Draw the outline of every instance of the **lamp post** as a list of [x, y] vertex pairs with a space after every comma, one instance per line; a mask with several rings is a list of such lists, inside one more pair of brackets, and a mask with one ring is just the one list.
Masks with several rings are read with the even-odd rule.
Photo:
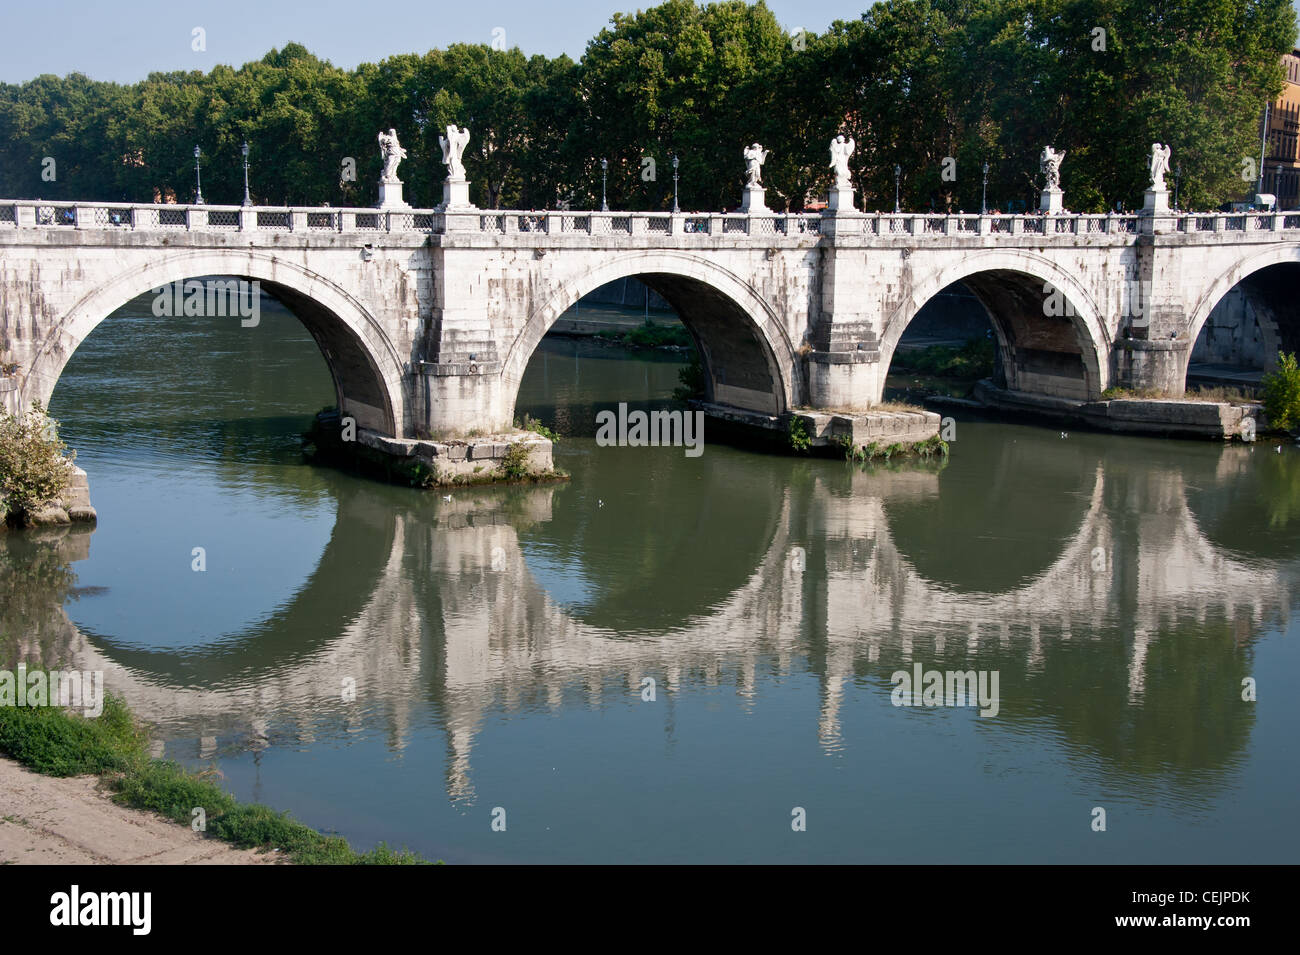
[[672, 164], [674, 171], [673, 180], [674, 178], [674, 194], [673, 213], [680, 213], [678, 198], [678, 177], [679, 159], [675, 154], [672, 159]]
[[1177, 163], [1175, 167], [1174, 175], [1175, 181], [1174, 210], [1179, 211], [1179, 189], [1181, 177], [1181, 163]]
[[200, 205], [204, 204], [201, 188], [201, 180], [200, 163], [201, 151], [200, 146], [195, 145], [193, 153], [195, 161], [196, 185], [195, 204]]
[[249, 165], [248, 158], [250, 150], [249, 145], [246, 140], [242, 143], [241, 150], [243, 157], [244, 183], [244, 192], [243, 205], [247, 207], [252, 205], [249, 191]]
[[894, 167], [895, 187], [895, 214], [898, 214], [901, 210], [899, 197], [901, 170], [901, 166], [896, 164]]
[[987, 215], [987, 204], [986, 200], [987, 194], [987, 181], [990, 168], [988, 162], [984, 162], [982, 167], [983, 177], [981, 211], [981, 215]]
[[605, 212], [609, 211], [606, 195], [607, 172], [608, 166], [607, 159], [602, 158], [601, 162], [602, 172], [602, 200], [601, 211]]

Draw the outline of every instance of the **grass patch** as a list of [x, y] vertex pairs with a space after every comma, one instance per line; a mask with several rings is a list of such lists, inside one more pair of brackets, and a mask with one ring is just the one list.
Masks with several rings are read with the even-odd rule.
[[950, 452], [950, 444], [935, 435], [922, 441], [914, 443], [892, 443], [888, 445], [872, 442], [864, 446], [854, 445], [848, 436], [834, 437], [830, 440], [842, 449], [847, 461], [864, 465], [879, 461], [889, 463], [892, 458], [913, 456], [925, 459], [937, 458], [946, 460]]
[[1195, 388], [1189, 388], [1183, 395], [1173, 395], [1166, 391], [1152, 388], [1137, 388], [1111, 387], [1102, 392], [1101, 400], [1135, 399], [1140, 400], [1158, 400], [1240, 404], [1258, 402], [1257, 398], [1240, 388], [1221, 386], [1206, 386]]
[[0, 752], [41, 774], [59, 777], [126, 772], [144, 753], [145, 739], [122, 701], [111, 695], [106, 697], [102, 714], [94, 720], [54, 707], [23, 707], [7, 706], [0, 708]]
[[421, 864], [426, 861], [414, 854], [382, 845], [368, 852], [357, 852], [341, 837], [323, 834], [287, 815], [261, 805], [241, 803], [215, 783], [211, 773], [196, 773], [174, 762], [149, 758], [147, 751], [147, 734], [140, 729], [123, 700], [110, 694], [105, 699], [103, 712], [96, 720], [56, 707], [0, 707], [0, 752], [33, 770], [50, 776], [100, 775], [120, 805], [156, 812], [179, 824], [190, 825], [193, 809], [201, 807], [206, 815], [207, 835], [246, 849], [280, 850], [296, 864]]

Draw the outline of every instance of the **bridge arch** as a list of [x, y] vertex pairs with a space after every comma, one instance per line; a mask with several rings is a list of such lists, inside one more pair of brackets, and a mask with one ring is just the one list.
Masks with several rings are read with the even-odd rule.
[[1233, 289], [1242, 286], [1256, 312], [1266, 348], [1270, 354], [1269, 367], [1275, 362], [1276, 352], [1285, 350], [1300, 351], [1300, 302], [1295, 293], [1296, 283], [1300, 276], [1300, 245], [1271, 247], [1243, 257], [1222, 273], [1207, 287], [1190, 311], [1187, 329], [1188, 347], [1183, 357], [1182, 373], [1184, 383], [1197, 341], [1215, 309]]
[[[1085, 400], [1098, 398], [1110, 383], [1110, 336], [1091, 293], [1076, 276], [1048, 257], [1022, 249], [995, 249], [971, 252], [922, 277], [886, 319], [880, 345], [882, 366], [887, 372], [902, 335], [926, 303], [945, 288], [962, 281], [984, 305], [998, 341], [1008, 388]], [[1079, 379], [1069, 380], [1071, 361], [1067, 359], [1060, 369], [1034, 367], [1031, 356], [1076, 354], [1081, 366]], [[1054, 317], [1043, 307], [1054, 290], [1059, 292], [1062, 316]], [[1062, 369], [1066, 375], [1052, 374]]]
[[564, 313], [586, 295], [611, 282], [633, 276], [668, 301], [694, 339], [705, 370], [707, 400], [777, 415], [800, 402], [801, 374], [792, 342], [772, 306], [747, 282], [709, 258], [695, 253], [664, 249], [617, 255], [575, 275], [562, 277], [558, 288], [529, 314], [505, 356], [503, 374], [510, 414], [527, 365], [544, 335]]
[[209, 276], [227, 276], [256, 282], [291, 310], [315, 338], [333, 378], [340, 410], [355, 417], [360, 425], [391, 436], [403, 433], [406, 415], [403, 365], [395, 348], [373, 315], [353, 297], [318, 273], [270, 254], [248, 251], [205, 250], [167, 255], [124, 271], [88, 292], [60, 317], [38, 346], [32, 365], [22, 381], [20, 395], [22, 407], [40, 399], [47, 407], [60, 376], [77, 347], [109, 316], [136, 297], [172, 283]]

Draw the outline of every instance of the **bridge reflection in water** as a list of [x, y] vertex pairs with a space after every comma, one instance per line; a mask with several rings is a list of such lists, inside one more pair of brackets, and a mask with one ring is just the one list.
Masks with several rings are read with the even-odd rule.
[[[988, 459], [975, 469], [1002, 522], [996, 534], [973, 532], [989, 515], [945, 511], [945, 482], [971, 480], [973, 471], [935, 467], [872, 471], [795, 464], [783, 492], [738, 499], [751, 513], [725, 537], [658, 560], [615, 559], [584, 543], [585, 517], [560, 541], [539, 535], [571, 487], [459, 491], [449, 503], [436, 496], [340, 494], [334, 534], [296, 598], [247, 630], [200, 649], [141, 649], [115, 636], [79, 630], [64, 608], [74, 581], [59, 568], [86, 556], [94, 537], [82, 531], [0, 536], [6, 581], [5, 634], [24, 633], [18, 649], [29, 658], [106, 672], [106, 684], [159, 730], [158, 754], [210, 758], [222, 747], [253, 748], [335, 739], [383, 726], [391, 750], [401, 752], [423, 720], [446, 727], [446, 794], [463, 805], [475, 803], [475, 736], [500, 715], [582, 700], [594, 707], [637, 698], [644, 678], [654, 678], [670, 736], [674, 699], [705, 687], [733, 686], [746, 705], [760, 706], [765, 688], [794, 675], [813, 674], [821, 686], [816, 732], [823, 749], [843, 746], [842, 707], [847, 684], [889, 697], [891, 673], [920, 661], [928, 668], [1000, 671], [1001, 703], [996, 718], [971, 717], [981, 732], [1013, 742], [1027, 734], [1051, 736], [1080, 771], [1118, 780], [1135, 792], [1167, 790], [1207, 798], [1220, 789], [1248, 746], [1255, 710], [1241, 702], [1242, 679], [1254, 676], [1254, 640], [1264, 629], [1285, 625], [1300, 573], [1289, 512], [1274, 513], [1272, 534], [1254, 529], [1240, 541], [1242, 496], [1294, 460], [1240, 446], [1164, 466], [1101, 459], [1083, 443], [1047, 457], [1034, 444], [1054, 437], [1025, 428], [1026, 440], [962, 447]], [[1025, 473], [1065, 487], [1074, 510], [997, 500], [1001, 486], [1025, 487]], [[663, 519], [640, 498], [620, 512], [617, 500], [593, 514], [630, 522], [624, 542], [634, 548], [641, 521]], [[1020, 543], [1047, 521], [1059, 523], [1059, 551], [1045, 559]], [[656, 593], [696, 585], [690, 614], [654, 613]], [[963, 567], [980, 564], [988, 574], [945, 581], [944, 549], [961, 539]], [[726, 582], [703, 571], [721, 546], [749, 570]], [[720, 497], [705, 487], [694, 516], [705, 536], [716, 529], [702, 516]], [[356, 681], [356, 702], [342, 698], [346, 680]]]

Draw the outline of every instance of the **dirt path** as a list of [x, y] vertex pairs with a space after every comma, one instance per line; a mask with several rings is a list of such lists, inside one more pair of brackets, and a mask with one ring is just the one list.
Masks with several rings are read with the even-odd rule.
[[55, 778], [36, 774], [5, 758], [0, 758], [0, 864], [274, 864], [282, 859], [278, 854], [235, 849], [219, 841], [210, 839], [152, 813], [122, 807], [112, 803], [107, 792], [98, 789], [98, 777]]

